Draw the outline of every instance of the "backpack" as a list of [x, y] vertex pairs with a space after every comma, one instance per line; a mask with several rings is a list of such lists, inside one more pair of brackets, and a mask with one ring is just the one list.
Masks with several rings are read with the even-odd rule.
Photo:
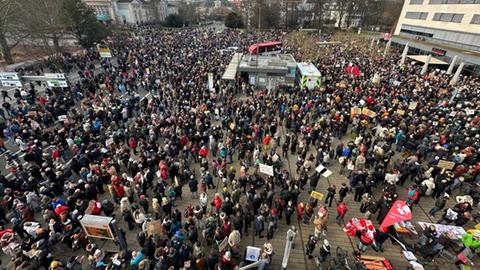
[[418, 197], [418, 193], [419, 194], [417, 190], [413, 188], [410, 188], [408, 192], [408, 199], [415, 201], [416, 201]]

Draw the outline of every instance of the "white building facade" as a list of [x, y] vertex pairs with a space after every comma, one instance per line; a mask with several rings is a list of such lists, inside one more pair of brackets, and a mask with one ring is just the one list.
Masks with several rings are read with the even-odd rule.
[[480, 51], [480, 0], [405, 0], [394, 34], [447, 45], [453, 47], [476, 51]]
[[163, 21], [168, 14], [168, 7], [167, 0], [90, 0], [82, 0], [95, 11], [98, 20], [115, 23], [126, 24], [135, 24], [148, 23], [156, 21]]
[[86, 5], [93, 9], [99, 21], [107, 22], [111, 22], [115, 23], [116, 21], [116, 16], [114, 6], [114, 4], [112, 0], [83, 0]]
[[116, 0], [117, 12], [116, 12], [119, 22], [126, 24], [139, 24], [153, 22], [155, 19], [155, 11], [153, 8], [152, 3], [141, 0]]

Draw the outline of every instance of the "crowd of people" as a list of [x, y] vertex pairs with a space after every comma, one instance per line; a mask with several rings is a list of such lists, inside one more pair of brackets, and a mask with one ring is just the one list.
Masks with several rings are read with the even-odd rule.
[[[92, 269], [234, 269], [243, 262], [244, 252], [240, 247], [241, 239], [250, 234], [266, 239], [259, 255], [260, 269], [267, 269], [275, 253], [271, 241], [280, 223], [294, 224], [292, 217], [314, 228], [315, 233], [308, 238], [306, 254], [326, 260], [330, 253], [327, 226], [332, 205], [337, 209], [336, 222], [341, 225], [349, 215], [349, 207], [343, 200], [352, 192], [366, 218], [382, 221], [400, 192], [407, 192], [411, 208], [427, 195], [437, 200], [429, 213], [433, 216], [445, 210], [439, 222], [463, 225], [473, 218], [473, 211], [479, 201], [477, 187], [480, 182], [478, 155], [480, 147], [479, 122], [477, 111], [480, 81], [475, 77], [463, 77], [461, 90], [452, 98], [453, 87], [448, 84], [450, 76], [434, 68], [424, 76], [419, 75], [421, 67], [412, 63], [398, 68], [399, 54], [394, 50], [385, 57], [366, 48], [365, 41], [344, 40], [328, 49], [328, 56], [311, 59], [324, 78], [323, 88], [310, 90], [292, 86], [262, 91], [262, 96], [247, 81], [232, 85], [220, 79], [233, 54], [224, 48], [235, 46], [246, 52], [249, 45], [261, 41], [281, 40], [288, 34], [279, 32], [250, 33], [228, 30], [217, 32], [198, 29], [167, 31], [144, 27], [136, 29], [134, 37], [118, 37], [107, 43], [116, 57], [104, 60], [94, 51], [78, 57], [66, 57], [64, 65], [78, 69], [79, 80], [71, 83], [69, 89], [47, 89], [40, 94], [38, 84], [32, 83], [21, 90], [14, 105], [4, 101], [1, 144], [7, 166], [0, 179], [0, 194], [3, 198], [0, 213], [2, 251], [11, 257], [11, 269], [79, 269], [87, 262]], [[85, 214], [111, 216], [120, 221], [119, 238], [140, 227], [137, 237], [139, 249], [124, 248], [118, 253], [110, 254], [88, 239], [79, 222]], [[320, 164], [326, 166], [339, 162], [346, 183], [320, 191], [326, 194], [324, 202], [308, 196], [309, 200], [301, 200], [300, 195], [318, 189], [320, 174], [314, 170]], [[359, 249], [365, 251], [370, 245], [380, 253], [392, 230], [378, 231], [373, 239], [358, 233]], [[443, 249], [444, 243], [431, 232], [422, 236], [419, 246]], [[79, 256], [64, 258], [54, 250], [57, 245], [78, 251]], [[351, 113], [354, 107], [366, 107], [377, 114], [373, 117]], [[259, 173], [259, 163], [274, 166], [274, 177]], [[446, 209], [448, 197], [464, 195], [462, 203]], [[455, 162], [454, 170], [443, 170], [437, 166], [440, 159]], [[161, 232], [149, 233], [147, 223], [160, 220]], [[301, 52], [285, 47], [298, 61], [307, 60]], [[23, 158], [5, 148], [6, 144], [18, 145]], [[214, 91], [207, 87], [208, 73], [214, 73]], [[348, 65], [357, 66], [361, 73], [353, 75], [345, 70]], [[177, 207], [186, 198], [195, 202], [185, 207]], [[382, 190], [382, 196], [373, 198], [375, 190]], [[293, 157], [296, 169], [287, 165]], [[226, 248], [217, 248], [227, 238]]]

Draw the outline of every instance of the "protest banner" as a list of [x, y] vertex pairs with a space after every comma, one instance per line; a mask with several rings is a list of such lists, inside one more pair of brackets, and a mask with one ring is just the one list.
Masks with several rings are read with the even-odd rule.
[[274, 176], [274, 171], [272, 166], [270, 166], [263, 164], [259, 164], [259, 171], [262, 173], [266, 174], [270, 176]]
[[384, 219], [379, 228], [385, 232], [386, 228], [392, 225], [403, 221], [410, 220], [412, 219], [412, 214], [411, 209], [407, 206], [405, 201], [400, 200], [396, 200]]
[[455, 162], [448, 161], [444, 160], [440, 160], [437, 165], [438, 167], [448, 170], [452, 170], [455, 166]]
[[110, 225], [113, 219], [112, 217], [85, 214], [80, 221], [80, 223], [88, 237], [107, 239], [114, 240], [114, 235], [110, 227]]

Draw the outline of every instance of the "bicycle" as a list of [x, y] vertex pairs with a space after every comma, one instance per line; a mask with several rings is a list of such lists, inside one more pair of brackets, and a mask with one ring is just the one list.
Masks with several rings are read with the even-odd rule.
[[344, 269], [351, 270], [348, 260], [348, 253], [341, 248], [342, 247], [337, 247], [336, 250], [336, 260], [339, 265], [340, 268], [337, 269]]
[[348, 263], [347, 254], [344, 250], [339, 247], [337, 247], [335, 255], [335, 257], [331, 257], [329, 260], [329, 264], [326, 266], [322, 265], [322, 263], [317, 256], [314, 261], [315, 267], [316, 270], [321, 270], [325, 269], [332, 270], [351, 270], [349, 265]]

